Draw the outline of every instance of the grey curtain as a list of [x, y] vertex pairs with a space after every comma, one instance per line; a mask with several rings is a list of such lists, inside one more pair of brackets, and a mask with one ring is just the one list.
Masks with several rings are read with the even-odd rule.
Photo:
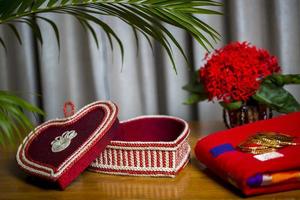
[[[221, 121], [221, 107], [216, 103], [204, 102], [194, 106], [188, 106], [181, 104], [189, 94], [181, 89], [184, 84], [188, 82], [191, 72], [179, 52], [174, 51], [178, 72], [177, 76], [165, 53], [157, 43], [153, 42], [154, 51], [153, 52], [145, 39], [141, 36], [138, 50], [136, 46], [135, 38], [129, 26], [114, 18], [104, 18], [113, 28], [124, 42], [125, 50], [124, 64], [122, 64], [120, 53], [116, 43], [112, 52], [108, 44], [107, 39], [100, 29], [96, 29], [101, 44], [98, 49], [91, 35], [86, 34], [81, 27], [72, 17], [48, 14], [47, 16], [56, 21], [59, 27], [61, 38], [61, 48], [59, 52], [56, 42], [54, 33], [48, 24], [40, 23], [43, 28], [43, 45], [38, 44], [32, 36], [30, 31], [26, 25], [18, 26], [22, 33], [23, 45], [19, 45], [11, 32], [4, 27], [0, 28], [0, 33], [8, 44], [8, 50], [7, 54], [0, 47], [0, 89], [17, 91], [26, 99], [42, 107], [47, 113], [46, 119], [63, 117], [62, 107], [65, 101], [70, 100], [75, 102], [77, 109], [95, 100], [108, 99], [115, 101], [120, 106], [120, 118], [124, 119], [145, 114], [167, 114], [181, 117], [187, 120], [199, 120], [205, 123], [209, 121]], [[278, 56], [284, 73], [300, 73], [300, 16], [299, 12], [300, 6], [300, 1], [296, 0], [226, 0], [222, 9], [224, 16], [198, 16], [217, 29], [224, 38], [214, 47], [218, 48], [231, 41], [248, 41], [259, 47], [266, 48], [273, 54]], [[191, 59], [195, 69], [202, 65], [205, 51], [183, 31], [168, 26], [183, 45]], [[300, 90], [296, 87], [288, 87], [299, 101], [300, 99]], [[36, 96], [38, 92], [42, 97]]]

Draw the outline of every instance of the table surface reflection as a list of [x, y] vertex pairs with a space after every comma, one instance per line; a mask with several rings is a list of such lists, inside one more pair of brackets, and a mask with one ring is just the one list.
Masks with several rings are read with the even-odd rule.
[[[98, 174], [86, 171], [81, 175], [64, 191], [59, 191], [55, 186], [48, 183], [39, 181], [31, 177], [26, 175], [16, 166], [15, 155], [15, 150], [0, 150], [0, 199], [61, 199], [68, 200], [83, 199], [87, 200], [96, 199], [184, 199], [240, 199], [244, 197], [234, 188], [211, 174], [202, 171], [195, 158], [193, 152], [191, 154], [191, 161], [181, 173], [175, 178], [159, 178], [141, 177], [117, 176]], [[225, 128], [221, 122], [213, 122], [202, 124], [195, 122], [191, 122], [191, 134], [189, 139], [192, 149], [198, 138], [215, 131], [220, 130]], [[284, 199], [289, 200], [296, 199], [300, 199], [300, 190], [292, 191], [258, 196], [247, 199]]]

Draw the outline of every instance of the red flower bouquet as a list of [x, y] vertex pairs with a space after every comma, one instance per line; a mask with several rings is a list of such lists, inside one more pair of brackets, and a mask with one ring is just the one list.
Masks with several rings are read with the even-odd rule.
[[217, 99], [229, 103], [229, 102], [242, 100], [245, 101], [256, 92], [264, 78], [274, 73], [277, 73], [281, 70], [276, 57], [272, 56], [265, 50], [259, 49], [245, 42], [243, 43], [232, 43], [219, 50], [216, 50], [207, 60], [207, 62], [204, 67], [199, 70], [199, 75], [210, 100]]
[[247, 42], [236, 42], [227, 45], [220, 49], [216, 50], [212, 53], [205, 56], [206, 63], [203, 67], [196, 71], [192, 80], [188, 85], [184, 86], [184, 89], [192, 93], [188, 100], [187, 98], [186, 104], [192, 104], [203, 100], [218, 101], [227, 109], [234, 110], [242, 108], [245, 103], [251, 101], [255, 101], [279, 112], [286, 113], [300, 110], [300, 105], [289, 92], [282, 87], [286, 84], [300, 84], [300, 75], [284, 75], [280, 74], [281, 70], [276, 57], [271, 55], [267, 50], [260, 49]]

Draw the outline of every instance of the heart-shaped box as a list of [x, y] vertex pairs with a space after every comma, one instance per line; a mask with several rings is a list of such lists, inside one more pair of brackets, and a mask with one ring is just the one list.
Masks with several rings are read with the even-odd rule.
[[183, 120], [175, 117], [157, 115], [159, 116], [144, 116], [121, 122], [120, 125], [122, 128], [123, 134], [119, 134], [116, 139], [113, 140], [90, 166], [89, 170], [102, 173], [125, 175], [146, 176], [164, 176], [173, 177], [189, 162], [190, 147], [187, 140], [188, 135], [190, 131], [188, 124]]
[[18, 150], [16, 157], [18, 165], [24, 170], [32, 175], [40, 177], [56, 183], [63, 189], [67, 186], [85, 169], [89, 166], [92, 161], [96, 159], [99, 155], [114, 137], [122, 134], [120, 129], [119, 122], [117, 118], [118, 110], [117, 106], [113, 103], [109, 101], [99, 101], [88, 105], [83, 108], [74, 115], [68, 118], [52, 120], [42, 124], [33, 130], [24, 140]]

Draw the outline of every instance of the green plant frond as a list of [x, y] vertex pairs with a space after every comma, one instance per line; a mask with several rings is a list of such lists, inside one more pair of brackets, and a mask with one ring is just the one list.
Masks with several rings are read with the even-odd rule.
[[31, 29], [33, 33], [41, 44], [43, 44], [43, 38], [41, 32], [41, 30], [39, 26], [36, 22], [37, 21], [33, 19], [35, 18], [29, 18], [26, 17], [16, 20], [16, 22], [19, 22], [27, 24]]
[[13, 142], [12, 143], [12, 139], [14, 132], [12, 126], [13, 126], [9, 121], [8, 117], [3, 114], [5, 113], [0, 113], [0, 132], [1, 130], [0, 137], [0, 144], [4, 144], [6, 139], [11, 145]]
[[96, 32], [95, 31], [93, 27], [87, 22], [83, 20], [80, 20], [82, 25], [86, 27], [86, 29], [90, 31], [94, 40], [96, 44], [97, 48], [99, 48], [99, 43]]
[[[153, 38], [161, 44], [166, 51], [171, 60], [176, 72], [172, 49], [170, 43], [171, 41], [179, 50], [187, 61], [187, 58], [181, 46], [172, 33], [165, 28], [161, 22], [172, 25], [187, 31], [201, 45], [208, 51], [214, 47], [210, 41], [219, 41], [220, 36], [214, 29], [195, 16], [201, 14], [218, 15], [223, 14], [213, 9], [207, 8], [207, 6], [221, 6], [221, 3], [213, 0], [91, 0], [63, 0], [59, 1], [53, 0], [0, 0], [0, 24], [8, 24], [21, 43], [21, 37], [14, 25], [10, 22], [26, 23], [30, 27], [40, 43], [44, 42], [43, 41], [40, 28], [35, 20], [41, 20], [50, 24], [55, 33], [58, 45], [60, 45], [58, 29], [54, 21], [39, 15], [41, 13], [51, 13], [68, 14], [76, 17], [84, 28], [90, 32], [95, 41], [97, 46], [100, 46], [95, 32], [90, 23], [94, 23], [103, 29], [107, 36], [112, 49], [113, 44], [112, 39], [116, 40], [121, 52], [123, 61], [124, 48], [120, 39], [110, 26], [100, 19], [99, 16], [103, 15], [116, 17], [128, 24], [133, 28], [133, 32], [137, 41], [137, 32], [141, 32], [149, 42], [149, 37]], [[0, 38], [1, 45], [5, 46], [4, 41]]]
[[7, 52], [7, 48], [5, 43], [1, 37], [0, 38], [0, 42], [1, 46], [5, 49], [5, 52]]
[[24, 108], [24, 109], [29, 111], [32, 112], [39, 114], [44, 115], [44, 112], [35, 106], [31, 104], [19, 97], [9, 92], [4, 91], [0, 91], [0, 106], [3, 110], [5, 108], [4, 105], [13, 105], [17, 107]]
[[55, 23], [51, 20], [47, 18], [40, 16], [35, 16], [36, 19], [38, 19], [42, 20], [46, 22], [51, 26], [54, 31], [56, 38], [58, 47], [60, 50], [60, 40], [59, 31]]
[[7, 140], [11, 144], [16, 144], [15, 140], [20, 140], [25, 133], [33, 128], [33, 124], [26, 115], [25, 110], [34, 114], [44, 115], [44, 112], [37, 107], [31, 104], [19, 97], [18, 97], [11, 93], [4, 91], [0, 91], [0, 144], [5, 144]]
[[14, 33], [18, 40], [19, 44], [23, 45], [22, 44], [22, 41], [19, 33], [15, 25], [11, 23], [7, 23], [7, 24], [12, 31]]

